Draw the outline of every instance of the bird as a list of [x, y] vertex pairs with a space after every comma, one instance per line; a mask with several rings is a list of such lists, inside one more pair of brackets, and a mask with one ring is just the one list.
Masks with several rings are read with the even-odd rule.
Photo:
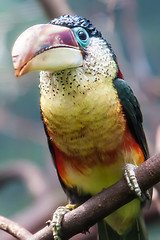
[[[131, 88], [125, 80], [123, 75], [120, 70], [117, 58], [111, 46], [103, 37], [100, 31], [97, 30], [90, 21], [85, 18], [75, 15], [64, 15], [45, 24], [38, 24], [31, 27], [24, 31], [17, 39], [14, 44], [12, 51], [13, 64], [16, 76], [20, 77], [24, 74], [34, 71], [40, 71], [40, 104], [42, 120], [47, 137], [50, 150], [60, 183], [68, 198], [68, 201], [71, 207], [78, 206], [95, 194], [117, 182], [124, 174], [124, 169], [127, 176], [130, 175], [130, 167], [135, 168], [149, 158], [149, 152], [145, 135], [143, 128], [143, 118], [139, 103]], [[136, 198], [129, 203], [123, 206], [105, 218], [99, 225], [99, 239], [108, 240], [129, 240], [146, 240], [147, 236], [141, 212], [141, 202], [139, 198]], [[56, 234], [55, 239], [60, 239]], [[142, 195], [139, 189], [138, 194]]]

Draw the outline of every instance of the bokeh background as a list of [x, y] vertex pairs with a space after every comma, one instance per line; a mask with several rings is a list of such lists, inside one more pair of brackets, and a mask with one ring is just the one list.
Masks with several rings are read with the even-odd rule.
[[[58, 17], [63, 14], [71, 13], [83, 16], [91, 20], [94, 25], [101, 31], [105, 39], [110, 42], [117, 55], [120, 67], [125, 79], [131, 86], [140, 102], [144, 118], [144, 126], [150, 150], [151, 155], [160, 152], [160, 51], [160, 0], [151, 1], [143, 0], [92, 0], [88, 1], [84, 0], [17, 0], [0, 0], [0, 215], [14, 219], [33, 233], [45, 225], [45, 221], [51, 218], [53, 212], [56, 207], [66, 202], [66, 198], [58, 182], [55, 170], [50, 155], [40, 116], [38, 79], [39, 79], [38, 73], [31, 73], [18, 79], [14, 75], [11, 58], [11, 50], [14, 42], [19, 34], [32, 25], [47, 22], [54, 17]], [[153, 204], [149, 212], [145, 210], [146, 219], [150, 240], [160, 240], [160, 204], [158, 196], [158, 191], [155, 191]], [[13, 239], [9, 235], [5, 234], [0, 231], [0, 239], [6, 240]], [[94, 235], [89, 238], [95, 239]], [[160, 189], [159, 184], [156, 189]]]

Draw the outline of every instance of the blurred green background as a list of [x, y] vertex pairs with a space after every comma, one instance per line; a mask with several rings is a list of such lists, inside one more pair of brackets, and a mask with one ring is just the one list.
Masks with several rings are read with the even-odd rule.
[[[0, 0], [0, 155], [0, 214], [9, 217], [13, 217], [32, 205], [36, 197], [39, 196], [47, 190], [40, 190], [43, 184], [35, 183], [35, 192], [31, 189], [32, 194], [30, 194], [23, 175], [28, 174], [26, 177], [34, 180], [34, 167], [39, 171], [38, 175], [50, 191], [55, 195], [55, 190], [62, 193], [62, 191], [59, 185], [47, 145], [46, 137], [43, 130], [43, 126], [41, 122], [39, 102], [38, 73], [31, 73], [18, 80], [14, 75], [11, 58], [11, 50], [14, 42], [19, 34], [29, 27], [35, 24], [44, 23], [49, 21], [47, 14], [39, 0]], [[160, 119], [160, 113], [159, 109], [160, 105], [160, 60], [160, 33], [159, 29], [160, 23], [160, 0], [151, 1], [141, 0], [137, 1], [129, 0], [89, 0], [91, 1], [82, 0], [78, 1], [72, 0], [67, 1], [69, 7], [75, 14], [83, 16], [90, 19], [102, 33], [104, 37], [110, 42], [118, 57], [120, 66], [125, 77], [133, 89], [141, 104], [144, 117], [144, 124], [147, 137], [149, 144], [151, 155], [159, 151], [160, 133], [159, 129]], [[159, 222], [148, 223], [149, 235], [151, 240], [156, 240], [160, 239], [159, 218]], [[66, 2], [62, 1], [62, 9]], [[41, 193], [36, 193], [38, 188]]]

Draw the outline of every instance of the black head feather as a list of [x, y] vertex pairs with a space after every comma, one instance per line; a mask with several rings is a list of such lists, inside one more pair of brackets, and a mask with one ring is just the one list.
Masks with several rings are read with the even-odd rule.
[[102, 37], [102, 35], [90, 22], [90, 21], [82, 17], [69, 15], [64, 15], [58, 18], [56, 18], [50, 21], [51, 24], [59, 25], [69, 27], [71, 28], [76, 27], [83, 27], [88, 33], [91, 38], [91, 36], [98, 37]]

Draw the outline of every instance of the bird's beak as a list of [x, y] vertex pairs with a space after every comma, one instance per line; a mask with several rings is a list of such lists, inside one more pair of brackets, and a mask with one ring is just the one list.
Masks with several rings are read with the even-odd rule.
[[82, 66], [83, 57], [77, 42], [73, 33], [71, 29], [66, 27], [49, 24], [39, 24], [29, 28], [20, 35], [14, 44], [12, 51], [13, 64], [15, 71], [15, 76], [19, 77], [26, 73], [33, 71], [37, 71], [41, 70], [48, 71], [52, 72], [69, 68], [79, 67]]

